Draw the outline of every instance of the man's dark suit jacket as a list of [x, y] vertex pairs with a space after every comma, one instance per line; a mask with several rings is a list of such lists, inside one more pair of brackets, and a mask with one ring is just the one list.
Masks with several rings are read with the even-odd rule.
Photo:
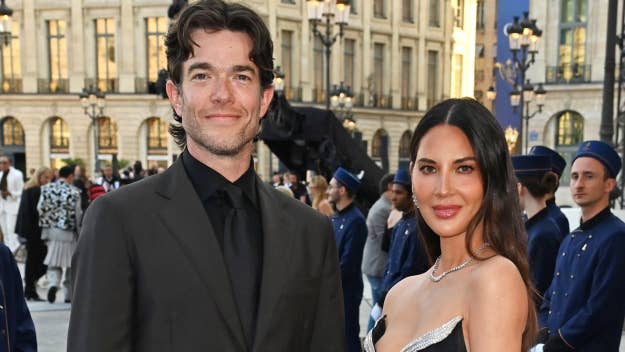
[[[127, 351], [245, 351], [244, 339], [222, 253], [204, 209], [179, 159], [173, 166], [164, 173], [124, 187], [99, 198], [88, 208], [72, 264], [74, 275], [74, 292], [68, 338], [68, 352]], [[343, 306], [337, 252], [330, 219], [258, 180], [257, 184], [264, 238], [264, 253], [262, 279], [254, 351], [344, 351]]]

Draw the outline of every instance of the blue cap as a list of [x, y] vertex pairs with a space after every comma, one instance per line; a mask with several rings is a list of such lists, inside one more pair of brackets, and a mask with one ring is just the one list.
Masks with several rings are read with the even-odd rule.
[[357, 191], [361, 184], [361, 181], [355, 176], [351, 173], [341, 167], [338, 167], [333, 176], [336, 180], [348, 189], [353, 192]]
[[561, 176], [566, 166], [566, 161], [560, 154], [553, 150], [547, 147], [543, 146], [534, 146], [529, 150], [529, 155], [538, 155], [549, 156], [551, 159], [551, 165], [552, 171]]
[[573, 163], [578, 157], [591, 157], [601, 162], [608, 170], [611, 178], [616, 178], [621, 168], [621, 159], [614, 149], [606, 143], [601, 141], [592, 140], [590, 141], [585, 141], [581, 143], [576, 154], [573, 159]]
[[403, 169], [398, 169], [393, 180], [394, 185], [395, 184], [400, 184], [405, 186], [409, 188], [411, 187], [411, 179], [409, 174], [407, 170]]
[[521, 176], [541, 176], [547, 173], [552, 171], [552, 165], [550, 156], [540, 155], [516, 155], [511, 157], [515, 175], [518, 177]]

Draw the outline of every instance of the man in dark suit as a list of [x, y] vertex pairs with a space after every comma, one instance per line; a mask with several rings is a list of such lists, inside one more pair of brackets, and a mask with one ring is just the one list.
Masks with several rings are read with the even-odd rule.
[[343, 308], [337, 250], [330, 221], [321, 214], [273, 189], [255, 174], [251, 157], [253, 142], [273, 94], [272, 44], [268, 30], [259, 16], [244, 5], [202, 0], [186, 7], [172, 25], [166, 39], [169, 75], [166, 89], [179, 124], [172, 126], [172, 135], [185, 151], [169, 170], [98, 198], [88, 209], [73, 263], [75, 270], [75, 287], [68, 339], [69, 351], [344, 351]]

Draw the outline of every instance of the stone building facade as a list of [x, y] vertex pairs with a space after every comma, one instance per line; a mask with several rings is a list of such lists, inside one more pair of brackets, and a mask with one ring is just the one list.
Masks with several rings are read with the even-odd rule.
[[[144, 166], [155, 164], [169, 166], [180, 151], [167, 134], [167, 125], [171, 120], [171, 108], [168, 101], [155, 94], [158, 71], [166, 66], [163, 43], [168, 23], [166, 15], [172, 0], [5, 0], [14, 11], [13, 39], [0, 49], [0, 147], [22, 169], [36, 168], [43, 165], [61, 166], [64, 158], [80, 158], [94, 166], [93, 123], [81, 107], [78, 95], [87, 86], [99, 87], [106, 95], [103, 116], [97, 120], [98, 159], [141, 160]], [[351, 15], [343, 37], [332, 48], [330, 75], [332, 84], [343, 82], [351, 87], [355, 97], [352, 112], [371, 156], [378, 161], [383, 153], [380, 148], [388, 148], [390, 171], [405, 163], [407, 158], [406, 143], [418, 121], [428, 107], [444, 98], [473, 95], [476, 15], [476, 0], [353, 0]], [[286, 95], [294, 105], [311, 105], [324, 108], [325, 94], [323, 48], [312, 34], [304, 0], [247, 0], [246, 4], [258, 11], [269, 26], [274, 42], [275, 64], [286, 73]], [[278, 169], [278, 160], [259, 142], [256, 153], [257, 169], [264, 178]]]

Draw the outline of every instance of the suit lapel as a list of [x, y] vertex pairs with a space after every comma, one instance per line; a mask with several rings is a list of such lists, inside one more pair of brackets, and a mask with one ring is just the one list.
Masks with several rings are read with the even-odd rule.
[[275, 309], [284, 288], [287, 277], [287, 271], [289, 267], [288, 260], [290, 256], [295, 227], [294, 222], [285, 215], [285, 203], [274, 195], [271, 187], [257, 178], [263, 230], [263, 260], [262, 279], [257, 320], [256, 333], [253, 350], [256, 351], [262, 345], [263, 337], [271, 331], [271, 319], [276, 316]]
[[246, 350], [242, 328], [232, 294], [232, 287], [225, 266], [221, 249], [216, 239], [211, 225], [203, 206], [184, 169], [181, 158], [166, 171], [156, 192], [167, 199], [158, 216], [168, 231], [175, 239], [191, 262], [196, 272], [202, 279], [207, 290], [215, 301], [217, 307], [221, 313], [221, 317], [237, 340], [239, 344], [240, 350]]

